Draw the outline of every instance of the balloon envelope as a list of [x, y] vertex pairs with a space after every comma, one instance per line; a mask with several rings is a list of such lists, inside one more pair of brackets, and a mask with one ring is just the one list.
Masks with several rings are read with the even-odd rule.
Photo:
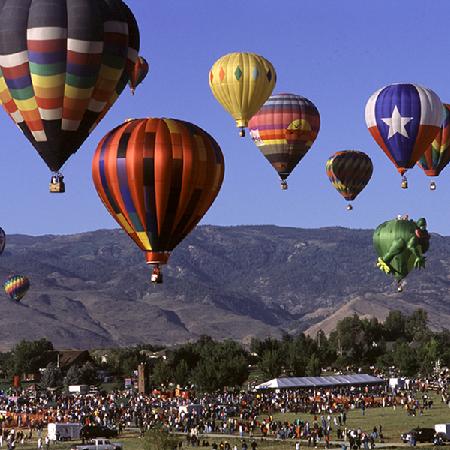
[[378, 256], [378, 265], [380, 269], [393, 276], [399, 282], [408, 275], [410, 271], [416, 268], [424, 267], [425, 261], [423, 254], [426, 253], [429, 247], [429, 235], [426, 229], [426, 223], [425, 219], [420, 219], [417, 223], [405, 217], [398, 217], [400, 218], [385, 222], [377, 227], [373, 236], [373, 243]]
[[432, 90], [413, 84], [393, 84], [382, 88], [373, 94], [368, 101], [366, 106], [365, 115], [367, 126], [373, 137], [401, 174], [405, 174], [406, 170], [413, 167], [423, 154], [438, 132], [442, 121], [442, 104], [439, 98]]
[[214, 201], [220, 189], [224, 174], [224, 159], [219, 146], [210, 135], [195, 125], [181, 120], [149, 118], [145, 119], [130, 120], [107, 134], [100, 143], [94, 156], [92, 169], [94, 184], [101, 199], [112, 216], [146, 254], [148, 263], [161, 264], [166, 263], [170, 253], [198, 223]]
[[20, 275], [12, 275], [4, 282], [3, 286], [6, 293], [12, 300], [19, 301], [25, 296], [30, 287], [30, 283], [28, 278], [24, 276]]
[[0, 227], [0, 255], [4, 252], [6, 244], [6, 234], [4, 230]]
[[450, 104], [444, 104], [444, 118], [440, 130], [432, 143], [428, 147], [424, 154], [419, 161], [418, 164], [423, 170], [427, 176], [438, 176], [450, 161]]
[[279, 94], [271, 96], [257, 113], [251, 119], [248, 126], [253, 141], [278, 173], [281, 179], [285, 180], [306, 154], [316, 139], [320, 128], [320, 115], [314, 104], [309, 100], [301, 96], [293, 94]]
[[128, 82], [129, 74], [136, 60], [139, 48], [139, 31], [134, 16], [122, 0], [8, 0], [0, 2], [0, 99], [5, 110], [22, 131], [51, 170], [57, 172], [70, 156], [78, 149], [114, 103]]
[[326, 164], [326, 170], [328, 178], [337, 191], [348, 201], [353, 201], [362, 190], [363, 190], [370, 180], [373, 172], [373, 167], [371, 159], [364, 152], [349, 150], [347, 151], [341, 151], [336, 153], [329, 158]]
[[276, 73], [274, 68], [270, 62], [263, 57], [253, 53], [237, 53], [228, 54], [222, 57], [214, 63], [209, 73], [209, 84], [212, 92], [216, 99], [230, 114], [236, 122], [237, 127], [243, 128], [247, 126], [248, 122], [251, 118], [261, 107], [271, 94], [274, 88], [276, 81]]
[[131, 72], [130, 76], [129, 85], [133, 93], [138, 86], [143, 82], [148, 74], [149, 70], [149, 65], [147, 61], [143, 57], [139, 56], [136, 61]]

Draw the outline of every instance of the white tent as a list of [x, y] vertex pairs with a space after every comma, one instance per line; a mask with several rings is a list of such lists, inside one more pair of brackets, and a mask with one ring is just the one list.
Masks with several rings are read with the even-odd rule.
[[347, 386], [370, 385], [382, 384], [386, 383], [386, 380], [366, 374], [356, 374], [354, 375], [342, 375], [319, 377], [296, 377], [276, 378], [256, 386], [256, 389], [278, 389], [301, 388], [328, 387], [335, 386]]

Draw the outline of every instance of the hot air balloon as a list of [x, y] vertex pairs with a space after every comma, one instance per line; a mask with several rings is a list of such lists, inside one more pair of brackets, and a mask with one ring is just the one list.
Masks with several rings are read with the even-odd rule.
[[4, 230], [0, 227], [0, 256], [4, 251], [6, 243], [6, 234]]
[[[418, 164], [423, 170], [427, 176], [434, 177], [439, 176], [442, 170], [446, 167], [450, 160], [450, 104], [444, 104], [444, 118], [440, 130], [434, 140], [425, 152], [419, 161]], [[431, 191], [436, 189], [436, 183], [431, 180], [430, 187]]]
[[149, 71], [149, 65], [147, 61], [143, 57], [139, 56], [136, 61], [131, 72], [129, 81], [129, 85], [133, 95], [134, 95], [136, 88], [143, 82], [147, 75]]
[[28, 278], [24, 276], [20, 275], [12, 275], [4, 282], [3, 286], [6, 293], [12, 300], [19, 302], [26, 294], [30, 287], [30, 283]]
[[100, 143], [94, 156], [92, 169], [94, 185], [103, 203], [112, 216], [146, 254], [147, 263], [155, 265], [151, 280], [157, 284], [163, 280], [159, 265], [166, 263], [172, 251], [198, 223], [214, 201], [220, 189], [224, 174], [224, 160], [219, 145], [210, 135], [194, 124], [174, 119], [149, 118], [130, 120], [108, 133]]
[[0, 2], [0, 99], [5, 110], [22, 131], [54, 174], [51, 179], [50, 192], [64, 192], [65, 188], [60, 169], [72, 154], [76, 152], [116, 100], [126, 85], [138, 55], [140, 38], [137, 24], [132, 13], [122, 0], [34, 0], [19, 1], [8, 0]]
[[245, 136], [245, 128], [251, 118], [262, 106], [271, 94], [274, 88], [276, 81], [276, 73], [274, 68], [270, 62], [261, 56], [251, 53], [231, 53], [222, 57], [214, 63], [209, 73], [209, 84], [213, 94], [218, 102], [227, 110], [234, 119], [238, 128], [240, 128], [240, 137]]
[[432, 90], [413, 84], [391, 84], [375, 92], [368, 100], [365, 111], [366, 122], [370, 132], [375, 140], [393, 163], [402, 177], [402, 188], [407, 188], [407, 180], [404, 175], [406, 171], [414, 166], [434, 139], [442, 122], [442, 104], [439, 98]]
[[[326, 163], [326, 170], [328, 178], [337, 191], [349, 202], [353, 201], [358, 195], [363, 190], [370, 180], [373, 172], [373, 167], [371, 159], [363, 152], [352, 150], [340, 151], [331, 156]], [[353, 206], [349, 203], [346, 210], [352, 210]]]
[[314, 104], [309, 100], [301, 96], [293, 94], [272, 95], [257, 113], [251, 119], [248, 125], [252, 139], [280, 176], [282, 190], [287, 189], [287, 178], [308, 151], [314, 142], [320, 129], [320, 115]]
[[429, 244], [430, 236], [426, 228], [427, 224], [425, 219], [422, 218], [415, 222], [406, 216], [400, 216], [396, 219], [388, 221], [378, 226], [373, 235], [373, 243], [378, 256], [377, 266], [385, 273], [391, 275], [397, 280], [399, 293], [402, 291], [402, 280], [415, 268], [425, 268], [425, 258], [423, 255], [429, 248]]

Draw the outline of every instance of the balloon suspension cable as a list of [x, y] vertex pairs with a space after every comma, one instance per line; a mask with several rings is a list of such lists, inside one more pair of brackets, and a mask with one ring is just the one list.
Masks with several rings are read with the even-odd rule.
[[431, 191], [435, 191], [437, 187], [435, 182], [433, 180], [430, 184], [430, 189]]
[[401, 281], [398, 281], [397, 288], [397, 292], [399, 293], [403, 292], [403, 285]]
[[245, 137], [245, 129], [244, 127], [240, 127], [239, 136], [241, 137]]
[[349, 203], [346, 207], [347, 211], [352, 211], [353, 209], [353, 208], [352, 204]]
[[288, 189], [288, 185], [286, 180], [282, 180], [280, 186], [281, 186], [281, 190], [286, 190]]
[[403, 175], [401, 183], [401, 188], [404, 189], [408, 189], [408, 181], [405, 175], [404, 177]]

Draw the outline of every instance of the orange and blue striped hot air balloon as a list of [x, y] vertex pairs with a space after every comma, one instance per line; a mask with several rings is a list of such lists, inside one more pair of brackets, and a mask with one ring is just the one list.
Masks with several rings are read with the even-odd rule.
[[[427, 176], [433, 177], [437, 177], [450, 161], [450, 104], [444, 104], [444, 116], [442, 125], [435, 139], [427, 149], [419, 161], [418, 164], [423, 170]], [[436, 183], [431, 180], [430, 187], [431, 191], [436, 189]]]
[[287, 188], [286, 179], [312, 146], [318, 134], [320, 127], [320, 115], [314, 104], [309, 100], [299, 95], [283, 93], [271, 96], [257, 113], [253, 116], [248, 125], [253, 141], [278, 173], [282, 181], [281, 185], [283, 190]]
[[70, 156], [75, 153], [113, 104], [126, 86], [138, 55], [140, 38], [137, 23], [131, 11], [122, 0], [2, 0], [0, 4], [0, 100], [6, 111], [36, 149], [51, 171], [58, 172]]
[[143, 82], [147, 75], [149, 71], [149, 65], [147, 61], [143, 57], [139, 56], [134, 65], [130, 75], [129, 84], [131, 90], [133, 95], [134, 95], [136, 88]]
[[[368, 155], [363, 152], [351, 150], [337, 152], [329, 158], [326, 164], [326, 170], [328, 178], [337, 191], [349, 202], [353, 201], [369, 182], [373, 172], [373, 165], [371, 160]], [[346, 206], [348, 210], [354, 209], [350, 203]]]
[[198, 223], [214, 201], [220, 189], [224, 174], [224, 159], [220, 147], [212, 137], [200, 128], [190, 123], [174, 119], [149, 118], [145, 119], [129, 120], [106, 135], [100, 143], [94, 155], [92, 169], [94, 185], [103, 203], [112, 216], [146, 254], [147, 264], [153, 264], [159, 272], [159, 265], [167, 263], [170, 253]]
[[6, 293], [12, 300], [19, 301], [25, 296], [28, 291], [30, 287], [30, 283], [28, 278], [24, 276], [20, 275], [12, 275], [4, 282], [3, 286]]

